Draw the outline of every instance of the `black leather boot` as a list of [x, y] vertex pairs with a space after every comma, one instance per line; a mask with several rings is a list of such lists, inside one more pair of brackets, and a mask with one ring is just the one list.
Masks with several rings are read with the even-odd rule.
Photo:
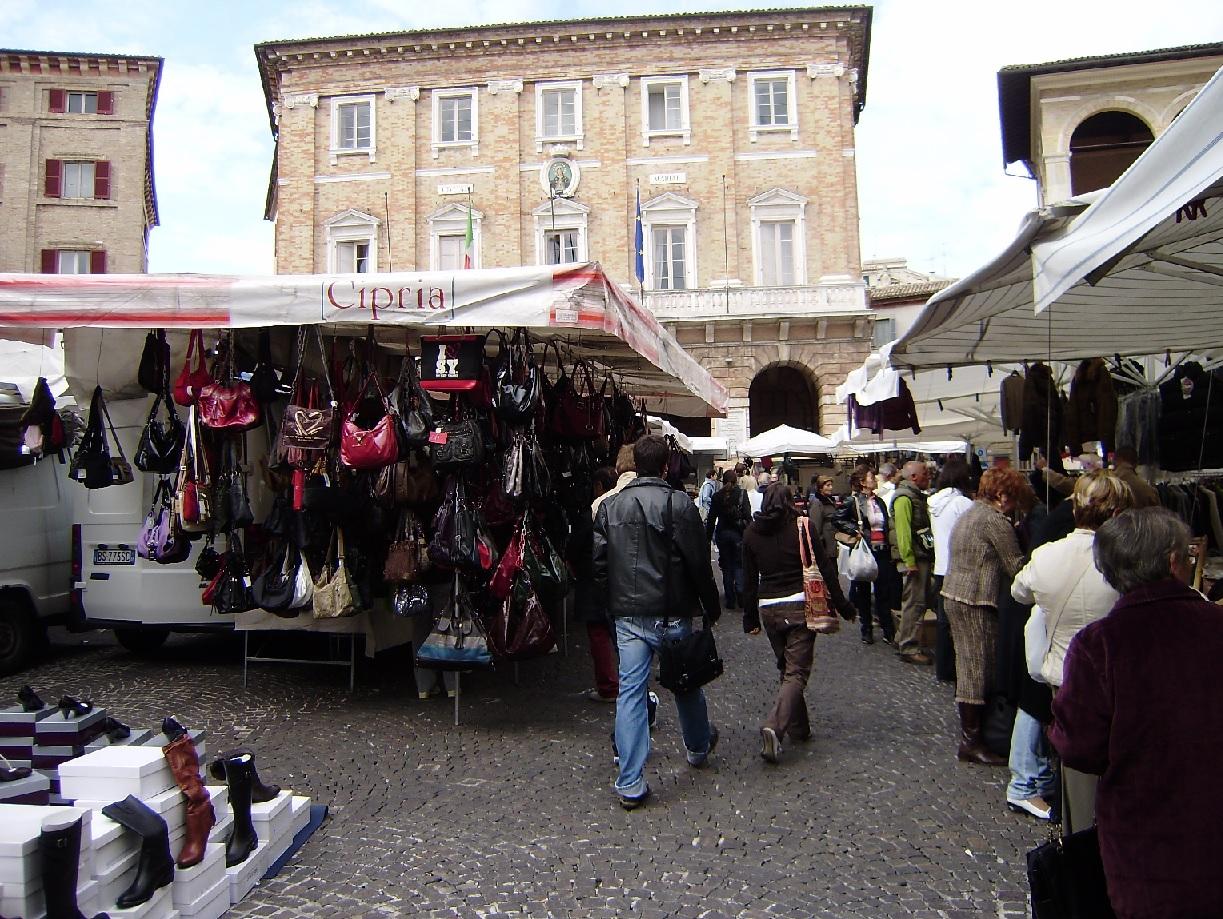
[[163, 818], [134, 796], [129, 795], [126, 799], [107, 805], [102, 810], [103, 814], [141, 837], [141, 848], [135, 878], [129, 887], [117, 899], [116, 906], [125, 909], [137, 906], [149, 900], [159, 888], [169, 885], [173, 880], [174, 865], [170, 850], [167, 826]]
[[222, 759], [224, 772], [228, 786], [229, 801], [233, 819], [233, 826], [226, 841], [226, 866], [230, 867], [244, 862], [256, 848], [258, 841], [251, 814], [254, 769], [253, 756], [247, 752]]
[[[82, 823], [80, 819], [66, 828], [42, 831], [39, 838], [38, 849], [46, 902], [46, 916], [50, 919], [87, 919], [79, 910], [77, 903], [77, 887]], [[106, 919], [105, 913], [97, 915], [93, 919]]]
[[225, 761], [245, 756], [249, 756], [249, 763], [252, 780], [252, 803], [264, 803], [272, 800], [280, 793], [281, 789], [279, 785], [265, 785], [259, 777], [255, 763], [253, 751], [246, 747], [239, 747], [218, 754], [210, 763], [208, 769], [209, 775], [217, 781], [226, 781]]

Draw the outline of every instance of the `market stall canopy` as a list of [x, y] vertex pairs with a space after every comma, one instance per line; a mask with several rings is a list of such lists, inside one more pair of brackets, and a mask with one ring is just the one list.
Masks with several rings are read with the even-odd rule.
[[831, 452], [835, 446], [835, 442], [816, 433], [786, 425], [781, 425], [740, 443], [736, 448], [736, 453], [754, 458], [769, 456], [826, 454]]
[[0, 275], [0, 325], [21, 328], [179, 329], [254, 328], [324, 324], [334, 328], [414, 329], [428, 334], [441, 328], [506, 329], [525, 327], [539, 334], [564, 337], [577, 356], [587, 357], [620, 376], [631, 395], [645, 398], [653, 409], [686, 416], [724, 414], [728, 392], [703, 369], [639, 302], [613, 282], [596, 262], [573, 265], [442, 272], [349, 275], [281, 275], [261, 277], [190, 275]]
[[901, 437], [894, 439], [885, 437], [881, 439], [858, 443], [851, 441], [844, 441], [838, 444], [835, 452], [837, 456], [852, 455], [866, 455], [885, 452], [910, 452], [931, 455], [942, 455], [954, 453], [966, 453], [969, 443], [964, 439], [955, 439], [941, 440], [905, 438]]
[[1198, 351], [1223, 347], [1223, 75], [1221, 70], [1122, 176], [1076, 216], [1077, 207], [1044, 209], [1027, 215], [1016, 239], [992, 262], [932, 297], [922, 314], [891, 351], [893, 366], [936, 367], [1039, 358], [1070, 361], [1088, 357]]

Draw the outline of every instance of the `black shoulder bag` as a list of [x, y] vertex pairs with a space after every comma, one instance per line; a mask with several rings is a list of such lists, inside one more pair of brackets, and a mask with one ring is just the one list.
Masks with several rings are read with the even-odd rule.
[[[718, 678], [724, 671], [724, 664], [717, 651], [711, 623], [708, 616], [703, 616], [703, 628], [680, 638], [672, 638], [664, 633], [659, 650], [659, 683], [677, 695], [690, 693]], [[668, 490], [665, 516], [666, 546], [665, 566], [663, 576], [665, 609], [671, 610], [670, 572], [671, 564], [671, 548], [674, 542], [673, 525], [672, 492]], [[669, 619], [664, 617], [664, 632], [668, 629]]]

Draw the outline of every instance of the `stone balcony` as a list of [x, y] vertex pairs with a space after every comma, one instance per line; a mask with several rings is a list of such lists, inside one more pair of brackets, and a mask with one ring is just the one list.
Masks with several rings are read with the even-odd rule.
[[828, 317], [869, 315], [866, 299], [866, 289], [863, 282], [846, 282], [784, 287], [753, 287], [705, 288], [671, 291], [646, 291], [644, 303], [658, 319], [665, 322], [737, 319]]

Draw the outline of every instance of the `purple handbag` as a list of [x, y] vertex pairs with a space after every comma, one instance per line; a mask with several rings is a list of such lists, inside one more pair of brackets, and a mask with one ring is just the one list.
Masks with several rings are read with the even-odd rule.
[[170, 487], [167, 479], [161, 478], [156, 487], [152, 504], [142, 525], [137, 545], [137, 554], [160, 564], [169, 564], [185, 560], [190, 552], [190, 544], [176, 524], [170, 497]]

